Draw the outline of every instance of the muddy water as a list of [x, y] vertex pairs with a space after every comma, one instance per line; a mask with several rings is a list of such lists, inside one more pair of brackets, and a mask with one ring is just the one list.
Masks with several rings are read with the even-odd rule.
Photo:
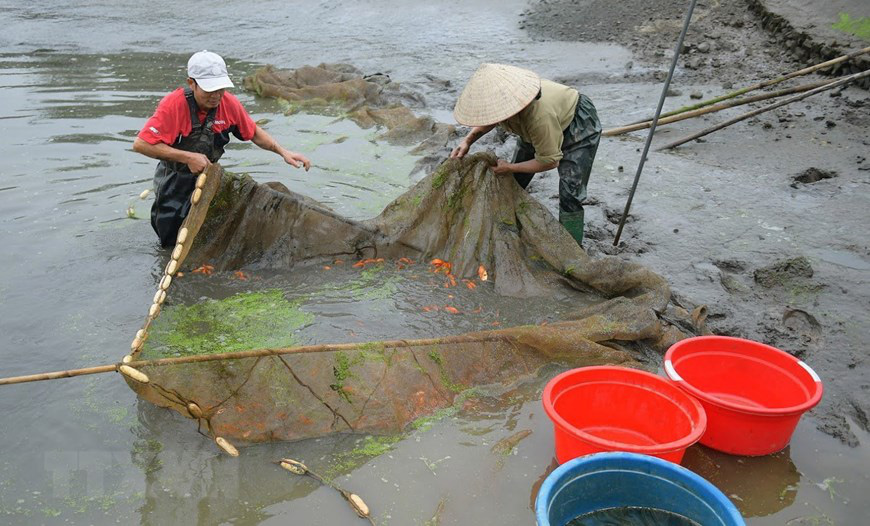
[[[293, 303], [292, 310], [298, 310], [298, 315], [287, 317], [295, 324], [291, 334], [274, 336], [293, 338], [287, 341], [277, 340], [252, 344], [245, 348], [313, 344], [424, 338], [563, 320], [566, 314], [598, 301], [596, 297], [570, 290], [561, 291], [551, 296], [523, 299], [523, 309], [518, 309], [514, 300], [496, 295], [492, 282], [453, 279], [455, 285], [426, 262], [402, 262], [395, 260], [369, 264], [364, 268], [354, 268], [354, 262], [338, 259], [328, 265], [298, 268], [291, 273], [277, 271], [261, 272], [226, 272], [206, 276], [188, 273], [178, 280], [162, 317], [183, 319], [190, 306], [202, 303], [204, 293], [210, 300], [238, 298], [251, 291], [272, 291], [270, 298], [282, 298]], [[255, 342], [264, 335], [242, 331], [234, 337]], [[155, 329], [172, 330], [173, 325], [164, 325], [159, 318]], [[204, 326], [202, 336], [214, 340], [220, 336], [206, 334], [211, 329]], [[153, 333], [146, 350], [157, 336]]]
[[[620, 72], [629, 52], [612, 46], [532, 42], [516, 28], [516, 16], [526, 4], [518, 1], [306, 3], [260, 2], [255, 10], [214, 3], [202, 12], [165, 1], [134, 5], [105, 2], [59, 8], [52, 2], [10, 2], [0, 0], [0, 131], [0, 245], [0, 359], [4, 376], [114, 362], [124, 352], [147, 307], [163, 263], [147, 220], [149, 203], [136, 196], [149, 185], [154, 163], [128, 151], [133, 137], [162, 95], [183, 80], [183, 65], [192, 50], [206, 48], [224, 53], [237, 83], [260, 62], [288, 66], [344, 60], [371, 72], [381, 71], [424, 92], [434, 114], [446, 119], [456, 90], [480, 61], [490, 60], [532, 65], [543, 74], [606, 76]], [[437, 519], [442, 524], [530, 524], [534, 491], [552, 467], [552, 432], [538, 401], [543, 384], [559, 370], [555, 367], [515, 392], [484, 393], [396, 441], [340, 436], [291, 444], [272, 444], [246, 449], [240, 459], [225, 458], [183, 418], [139, 401], [114, 374], [1, 388], [0, 396], [0, 522], [12, 524], [216, 524], [353, 524], [358, 522], [334, 492], [278, 469], [271, 462], [285, 456], [297, 458], [365, 497], [380, 524], [420, 524]], [[788, 451], [763, 459], [735, 459], [694, 447], [685, 464], [718, 484], [756, 524], [858, 524], [865, 515], [870, 462], [803, 422]], [[306, 174], [278, 164], [275, 156], [244, 145], [231, 146], [225, 158], [226, 169], [249, 172], [258, 180], [278, 180], [353, 217], [367, 217], [406, 188], [414, 156], [376, 140], [377, 131], [319, 116], [284, 117], [281, 105], [236, 91], [251, 113], [286, 146], [309, 154], [316, 166]], [[185, 295], [215, 297], [216, 282], [190, 280]], [[507, 451], [492, 446], [527, 429], [533, 432]], [[632, 97], [615, 83], [599, 89]], [[227, 277], [223, 286], [241, 286]]]

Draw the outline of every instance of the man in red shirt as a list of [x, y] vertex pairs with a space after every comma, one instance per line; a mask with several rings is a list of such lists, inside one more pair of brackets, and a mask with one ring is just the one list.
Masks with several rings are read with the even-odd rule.
[[311, 163], [304, 155], [287, 150], [253, 121], [236, 97], [225, 90], [234, 86], [229, 78], [224, 60], [219, 55], [206, 51], [194, 53], [188, 63], [188, 88], [179, 88], [164, 97], [151, 117], [139, 133], [133, 144], [134, 151], [159, 160], [155, 174], [155, 200], [151, 212], [151, 223], [160, 240], [161, 246], [174, 246], [178, 230], [191, 207], [190, 198], [195, 186], [196, 176], [221, 158], [231, 134], [240, 140], [249, 140], [261, 148], [278, 154], [289, 164], [297, 168], [301, 166], [307, 171]]

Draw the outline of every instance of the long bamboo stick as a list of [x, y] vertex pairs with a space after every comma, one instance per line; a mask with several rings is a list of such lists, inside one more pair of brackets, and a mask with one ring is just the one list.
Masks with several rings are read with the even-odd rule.
[[746, 113], [721, 123], [685, 137], [657, 149], [660, 150], [671, 149], [690, 141], [754, 116], [800, 100], [808, 97], [849, 83], [864, 77], [870, 76], [870, 69], [862, 72], [851, 75], [801, 94], [789, 98], [762, 108]]
[[[723, 103], [683, 113], [669, 117], [660, 119], [657, 124], [661, 125], [676, 122], [729, 108], [779, 97], [785, 95], [807, 91], [828, 84], [832, 80], [824, 80], [753, 96]], [[602, 136], [615, 136], [630, 132], [648, 128], [651, 126], [651, 121], [648, 121], [609, 129], [602, 131]]]
[[[665, 118], [682, 113], [694, 110], [736, 97], [745, 93], [780, 83], [795, 77], [805, 75], [851, 59], [866, 53], [870, 52], [870, 47], [864, 48], [822, 63], [799, 70], [783, 76], [765, 81], [728, 93], [724, 95], [703, 101], [696, 104], [679, 108], [661, 115], [660, 118]], [[650, 118], [646, 118], [631, 124], [636, 124], [651, 120]]]
[[[311, 345], [286, 348], [272, 348], [178, 357], [164, 358], [152, 360], [138, 360], [123, 364], [134, 368], [166, 366], [224, 360], [233, 360], [271, 356], [356, 350], [362, 347], [374, 344], [388, 348], [397, 348], [416, 347], [443, 344], [458, 344], [476, 342], [504, 341], [508, 338], [499, 332], [486, 335], [470, 336], [464, 335], [412, 340], [393, 340], [374, 342]], [[28, 375], [4, 378], [0, 379], [0, 385], [6, 385], [103, 373], [116, 371], [120, 364], [112, 364], [85, 368]]]

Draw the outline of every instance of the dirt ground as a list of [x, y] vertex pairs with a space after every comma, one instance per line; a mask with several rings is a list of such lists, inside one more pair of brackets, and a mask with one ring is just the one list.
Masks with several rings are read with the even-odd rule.
[[[586, 249], [591, 253], [610, 254], [642, 263], [669, 278], [676, 300], [688, 307], [705, 303], [709, 310], [708, 328], [714, 333], [750, 338], [782, 348], [808, 362], [825, 381], [826, 394], [812, 414], [819, 429], [854, 447], [859, 445], [851, 425], [870, 432], [870, 370], [866, 342], [870, 329], [870, 243], [868, 213], [870, 99], [866, 90], [852, 87], [818, 95], [738, 124], [672, 151], [650, 153], [619, 248], [612, 244], [647, 132], [602, 139], [589, 188]], [[629, 1], [587, 0], [553, 0], [537, 3], [522, 15], [520, 25], [534, 37], [544, 40], [604, 41], [627, 46], [637, 59], [626, 64], [620, 83], [636, 85], [635, 97], [611, 97], [604, 84], [615, 82], [613, 78], [556, 78], [588, 92], [596, 103], [605, 128], [630, 123], [653, 113], [688, 4], [682, 0]], [[664, 110], [671, 109], [806, 66], [762, 26], [744, 2], [699, 1]], [[751, 105], [662, 128], [652, 146], [657, 146], [758, 106]], [[555, 172], [537, 176], [530, 189], [556, 209]], [[808, 76], [797, 80], [800, 84], [825, 77]]]

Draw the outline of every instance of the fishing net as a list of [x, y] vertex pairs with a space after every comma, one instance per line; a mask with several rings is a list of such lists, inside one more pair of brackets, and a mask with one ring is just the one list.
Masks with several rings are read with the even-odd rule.
[[[166, 270], [189, 269], [206, 262], [215, 269], [290, 269], [333, 262], [338, 258], [363, 262], [433, 259], [445, 280], [466, 281], [493, 287], [496, 293], [519, 299], [551, 294], [554, 288], [578, 288], [601, 297], [601, 302], [563, 315], [561, 321], [424, 339], [309, 346], [294, 354], [288, 349], [265, 350], [263, 355], [168, 365], [132, 363], [149, 378], [147, 384], [128, 378], [130, 385], [145, 399], [195, 418], [213, 435], [249, 442], [302, 439], [337, 432], [395, 433], [414, 420], [453, 403], [466, 390], [479, 385], [509, 384], [533, 375], [543, 365], [556, 362], [572, 366], [611, 364], [640, 366], [637, 355], [624, 348], [633, 341], [655, 346], [671, 328], [658, 317], [669, 306], [669, 288], [663, 278], [640, 266], [613, 258], [591, 259], [541, 204], [521, 189], [512, 178], [494, 176], [489, 169], [496, 159], [485, 153], [447, 162], [389, 205], [379, 216], [362, 222], [343, 218], [305, 197], [277, 185], [258, 184], [247, 176], [226, 174], [216, 165], [210, 170], [198, 201], [182, 227], [187, 231]], [[164, 298], [157, 300], [131, 358], [138, 359], [149, 328]]]
[[422, 98], [417, 94], [405, 90], [387, 76], [379, 73], [366, 75], [351, 65], [343, 64], [321, 64], [317, 66], [305, 66], [295, 69], [277, 69], [271, 65], [260, 69], [244, 80], [245, 88], [262, 96], [277, 98], [289, 104], [288, 114], [303, 109], [336, 113], [349, 118], [363, 128], [381, 127], [386, 130], [379, 136], [394, 144], [409, 145], [418, 144], [414, 153], [423, 153], [443, 147], [455, 131], [453, 126], [437, 122], [429, 116], [416, 116], [408, 105], [418, 106], [423, 105]]
[[[666, 280], [643, 267], [614, 258], [590, 258], [539, 201], [520, 188], [512, 177], [495, 176], [489, 168], [497, 161], [492, 153], [479, 153], [460, 160], [448, 160], [387, 206], [378, 217], [361, 221], [350, 220], [277, 183], [260, 184], [248, 176], [225, 173], [217, 164], [199, 178], [193, 201], [144, 326], [133, 341], [131, 355], [125, 357], [127, 381], [142, 398], [197, 420], [201, 428], [212, 436], [243, 443], [310, 438], [338, 432], [389, 434], [400, 432], [416, 419], [453, 404], [478, 386], [511, 386], [531, 377], [545, 365], [580, 366], [607, 364], [646, 367], [639, 349], [659, 351], [703, 323], [703, 311], [693, 316], [672, 304]], [[291, 274], [308, 269], [329, 268], [343, 260], [356, 267], [422, 265], [448, 289], [486, 290], [502, 298], [514, 298], [513, 308], [521, 314], [531, 301], [544, 302], [567, 291], [596, 299], [561, 311], [546, 324], [529, 321], [489, 330], [453, 331], [460, 325], [446, 321], [443, 332], [412, 338], [400, 332], [391, 340], [376, 338], [361, 342], [323, 342], [297, 347], [268, 339], [239, 340], [233, 352], [213, 354], [206, 344], [187, 357], [164, 353], [148, 338], [176, 273], [202, 267], [215, 272], [241, 270]], [[340, 103], [360, 120], [367, 118], [407, 137], [412, 129], [433, 129], [400, 116], [411, 114], [385, 96], [389, 84], [364, 79], [355, 69], [323, 66], [282, 72], [266, 67], [245, 82], [259, 93], [293, 101], [318, 100], [320, 104]], [[266, 323], [278, 313], [265, 312], [257, 333], [291, 331], [288, 327]]]

